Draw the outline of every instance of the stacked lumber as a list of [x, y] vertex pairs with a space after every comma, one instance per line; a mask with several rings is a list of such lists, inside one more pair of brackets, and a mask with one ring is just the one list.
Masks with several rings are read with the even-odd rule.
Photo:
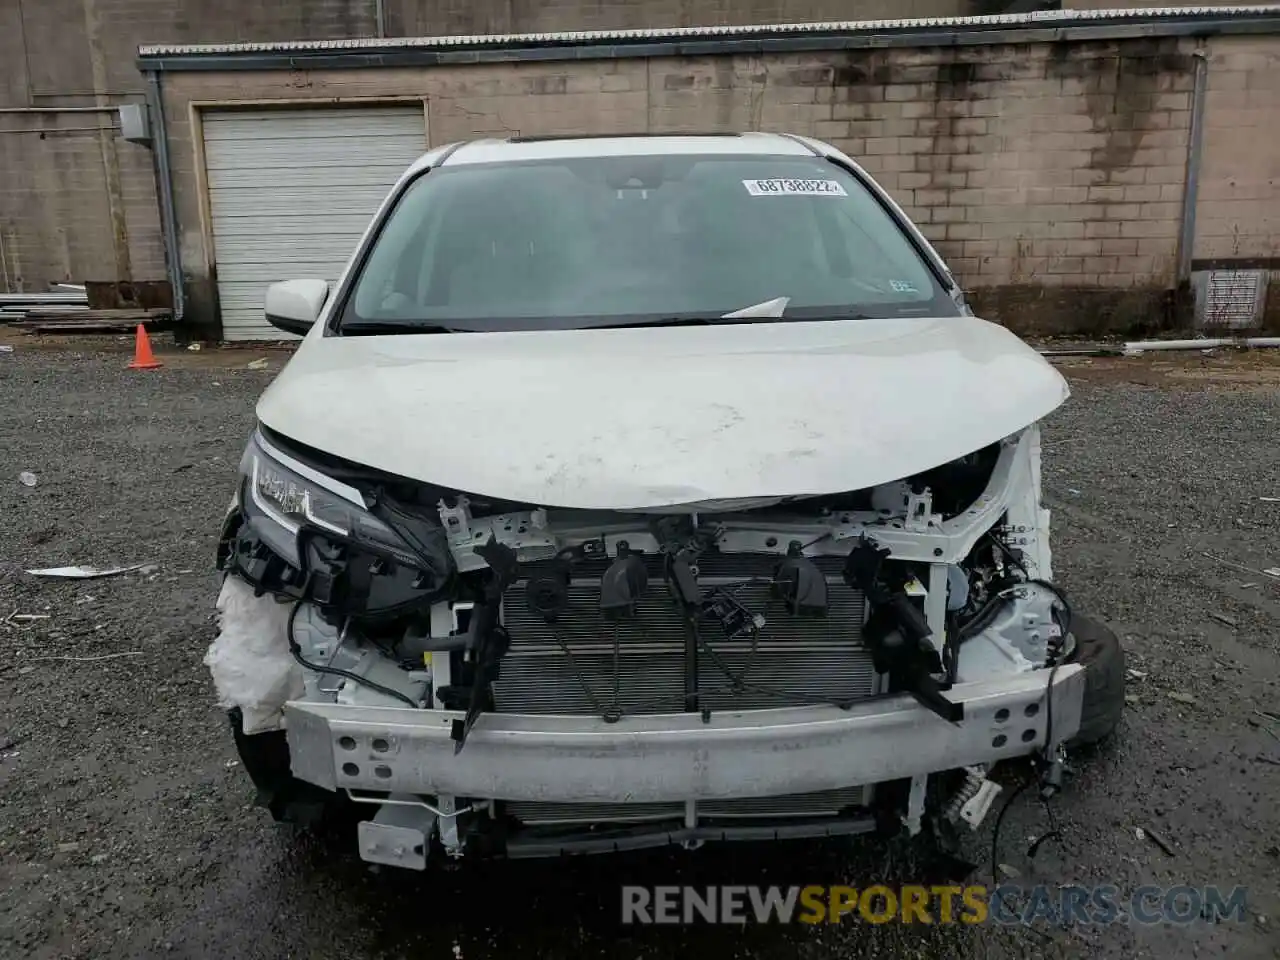
[[139, 323], [148, 328], [155, 328], [168, 324], [172, 317], [172, 311], [168, 309], [123, 309], [62, 311], [35, 308], [27, 310], [23, 320], [11, 321], [11, 325], [32, 334], [49, 334], [126, 333], [134, 330]]

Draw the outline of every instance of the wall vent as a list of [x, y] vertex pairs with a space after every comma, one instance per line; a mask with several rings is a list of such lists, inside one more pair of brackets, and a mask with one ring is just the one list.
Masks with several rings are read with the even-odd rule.
[[1268, 275], [1264, 270], [1213, 270], [1194, 274], [1193, 279], [1196, 295], [1196, 320], [1199, 327], [1209, 329], [1251, 328], [1259, 325], [1265, 301]]

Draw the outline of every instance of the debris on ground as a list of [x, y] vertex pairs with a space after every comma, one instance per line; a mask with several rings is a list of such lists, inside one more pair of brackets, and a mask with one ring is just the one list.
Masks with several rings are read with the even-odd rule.
[[1263, 570], [1259, 570], [1213, 554], [1208, 552], [1202, 552], [1202, 556], [1206, 558], [1241, 571], [1254, 574], [1262, 574], [1276, 578], [1280, 578], [1280, 567], [1276, 567]]
[[1209, 615], [1211, 618], [1228, 626], [1234, 628], [1238, 626], [1238, 621], [1231, 617], [1221, 613], [1211, 612]]
[[1176, 856], [1174, 849], [1162, 836], [1149, 826], [1137, 828], [1136, 833], [1139, 840], [1148, 840], [1164, 852], [1167, 856], [1172, 857]]
[[266, 369], [269, 364], [269, 360], [266, 358], [262, 358], [257, 360], [252, 361], [247, 364], [247, 369], [257, 370]]
[[1280, 734], [1276, 730], [1274, 724], [1280, 724], [1280, 718], [1265, 711], [1255, 709], [1252, 716], [1246, 719], [1249, 725], [1262, 729], [1274, 738], [1280, 741]]
[[[455, 941], [470, 957], [530, 951], [553, 960], [619, 955], [615, 926], [583, 919], [599, 903], [616, 913], [619, 869], [641, 884], [726, 885], [795, 878], [797, 857], [815, 856], [819, 871], [857, 887], [920, 883], [915, 860], [875, 841], [708, 845], [693, 858], [667, 853], [509, 863], [527, 886], [495, 924], [477, 924], [472, 910], [444, 910], [422, 923], [423, 885], [398, 874], [367, 879], [351, 844], [298, 846], [254, 801], [255, 788], [243, 767], [222, 768], [236, 753], [200, 655], [216, 629], [209, 619], [217, 584], [209, 560], [265, 376], [240, 376], [253, 353], [227, 354], [228, 379], [207, 390], [226, 370], [205, 368], [201, 363], [174, 364], [145, 386], [148, 463], [136, 470], [138, 390], [121, 390], [120, 353], [30, 349], [0, 369], [14, 381], [4, 446], [11, 467], [55, 469], [58, 500], [14, 489], [0, 544], [12, 571], [0, 570], [0, 612], [52, 613], [53, 619], [0, 635], [0, 729], [21, 743], [0, 753], [1, 956], [157, 956], [168, 941], [173, 956], [423, 957], [450, 960]], [[1266, 802], [1280, 768], [1254, 756], [1280, 757], [1280, 741], [1245, 724], [1255, 708], [1280, 715], [1280, 674], [1279, 579], [1202, 560], [1206, 549], [1262, 567], [1280, 564], [1274, 525], [1235, 528], [1231, 505], [1257, 503], [1258, 488], [1278, 494], [1274, 450], [1239, 438], [1274, 435], [1280, 390], [1238, 390], [1233, 380], [1134, 388], [1129, 368], [1072, 379], [1073, 396], [1045, 427], [1045, 440], [1086, 435], [1089, 440], [1046, 449], [1045, 480], [1062, 495], [1075, 477], [1086, 486], [1055, 517], [1054, 567], [1081, 611], [1121, 625], [1127, 665], [1150, 675], [1123, 691], [1135, 697], [1111, 746], [1072, 758], [1079, 777], [1050, 804], [1073, 855], [1043, 848], [1034, 871], [1020, 859], [1026, 836], [1044, 833], [1048, 816], [1031, 788], [1010, 806], [1004, 825], [1010, 851], [999, 856], [1023, 873], [1008, 884], [1093, 884], [1110, 877], [1129, 888], [1223, 875], [1248, 890], [1271, 890], [1280, 859], [1280, 805]], [[850, 953], [926, 958], [1071, 956], [1089, 960], [1126, 960], [1142, 949], [1168, 958], [1212, 951], [1223, 956], [1270, 956], [1280, 912], [1267, 908], [1268, 924], [1224, 922], [1206, 932], [1180, 923], [1145, 932], [1121, 923], [1077, 927], [1047, 948], [1018, 924], [822, 924], [806, 932], [801, 952], [814, 959]], [[693, 937], [710, 959], [787, 960], [798, 948], [778, 927], [749, 923], [741, 930], [654, 925], [644, 934], [647, 955], [679, 955]], [[79, 553], [85, 564], [133, 564], [141, 517], [163, 571], [155, 583], [135, 574], [95, 582], [39, 580], [21, 571]], [[481, 902], [492, 893], [494, 867], [447, 874], [449, 903]], [[1149, 841], [1128, 841], [1115, 823], [1152, 826], [1176, 847], [1176, 864]], [[28, 662], [33, 655], [146, 651], [101, 662]], [[961, 840], [968, 859], [989, 863], [991, 823]], [[1208, 609], [1239, 617], [1239, 633], [1209, 627]], [[1230, 683], [1202, 687], [1217, 658], [1230, 664]], [[1167, 689], [1206, 697], [1196, 709], [1176, 710]], [[56, 854], [56, 842], [80, 842], [78, 854]], [[60, 530], [41, 547], [34, 538], [55, 523]]]
[[1197, 702], [1195, 697], [1189, 694], [1178, 692], [1171, 692], [1167, 695], [1172, 699], [1182, 704], [1192, 705]]
[[142, 656], [144, 651], [129, 651], [106, 654], [80, 657], [70, 656], [46, 656], [29, 658], [29, 662], [59, 661], [66, 662], [94, 662], [125, 657]]
[[193, 352], [199, 352], [202, 348], [202, 344], [199, 342], [188, 344], [187, 350]]
[[101, 568], [90, 566], [73, 566], [30, 570], [26, 571], [29, 575], [48, 578], [77, 579], [88, 579], [108, 577], [143, 569], [143, 564], [137, 564], [132, 566], [109, 568]]
[[38, 484], [38, 479], [37, 475], [29, 471], [24, 471], [19, 474], [18, 480], [26, 487], [34, 487]]
[[1126, 672], [1126, 680], [1140, 681], [1144, 679], [1148, 676], [1148, 672], [1141, 671], [1134, 669], [1128, 669]]
[[0, 353], [5, 354], [12, 354], [14, 351], [14, 347], [11, 345], [0, 345]]
[[33, 621], [50, 619], [52, 615], [46, 614], [20, 614], [15, 610], [6, 616], [0, 618], [0, 626], [11, 627], [25, 624]]

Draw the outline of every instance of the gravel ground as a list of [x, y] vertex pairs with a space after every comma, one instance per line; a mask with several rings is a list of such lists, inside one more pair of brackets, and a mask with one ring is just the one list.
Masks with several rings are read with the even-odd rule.
[[[0, 623], [0, 957], [464, 958], [508, 956], [656, 958], [697, 953], [725, 957], [1280, 956], [1280, 728], [1255, 711], [1280, 714], [1280, 582], [1255, 571], [1280, 565], [1280, 504], [1259, 499], [1280, 496], [1280, 362], [1278, 357], [1076, 361], [1065, 367], [1075, 398], [1048, 424], [1045, 481], [1055, 520], [1057, 574], [1079, 607], [1110, 621], [1124, 638], [1132, 671], [1125, 722], [1115, 742], [1079, 760], [1053, 811], [1059, 832], [1031, 862], [1022, 853], [1050, 824], [1039, 804], [1023, 793], [1004, 824], [999, 857], [1027, 882], [1247, 886], [1246, 921], [1143, 928], [901, 926], [617, 928], [618, 883], [912, 883], [928, 865], [917, 846], [876, 841], [714, 849], [561, 863], [474, 864], [429, 876], [368, 869], [347, 845], [291, 835], [257, 809], [200, 659], [210, 640], [215, 536], [256, 399], [275, 371], [248, 370], [243, 350], [169, 355], [162, 371], [127, 373], [117, 344], [51, 347], [22, 340], [0, 365], [0, 619], [15, 611], [49, 619]], [[92, 582], [39, 581], [22, 570], [71, 563], [157, 565], [155, 569]], [[990, 821], [966, 850], [984, 880], [991, 870]], [[1138, 835], [1153, 829], [1172, 853]], [[31, 489], [17, 479], [27, 469], [39, 477]]]

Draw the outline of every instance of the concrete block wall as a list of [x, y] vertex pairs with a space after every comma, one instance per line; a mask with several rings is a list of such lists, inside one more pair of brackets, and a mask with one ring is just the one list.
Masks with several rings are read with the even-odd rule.
[[[1108, 10], [1120, 8], [1131, 9], [1156, 8], [1167, 7], [1171, 5], [1163, 0], [1127, 0], [1123, 4], [1114, 0], [1063, 0], [1062, 9], [1099, 10]], [[1220, 7], [1241, 6], [1234, 0], [1203, 0], [1196, 3], [1196, 7]]]
[[[1190, 93], [1197, 49], [1207, 57], [1209, 86], [1194, 261], [1201, 264], [1226, 260], [1275, 261], [1279, 37], [1267, 36], [813, 52], [804, 54], [479, 65], [447, 68], [165, 74], [184, 257], [193, 284], [207, 291], [213, 267], [204, 253], [187, 107], [189, 101], [419, 96], [430, 101], [431, 143], [491, 134], [768, 129], [811, 134], [849, 151], [893, 193], [948, 258], [983, 313], [1024, 330], [1129, 328], [1166, 321], [1172, 312], [1190, 121]], [[17, 0], [0, 5], [0, 107], [30, 112], [0, 114], [0, 235], [28, 289], [56, 279], [158, 279], [165, 273], [149, 151], [75, 126], [111, 124], [114, 104], [142, 98], [132, 54], [138, 42], [288, 39], [371, 36], [377, 29], [374, 0], [282, 0], [268, 4], [187, 0]], [[969, 0], [907, 0], [907, 6], [813, 0], [748, 0], [740, 5], [686, 0], [559, 0], [517, 5], [508, 0], [384, 0], [390, 33], [496, 32], [940, 15], [976, 12]], [[212, 300], [198, 293], [192, 301], [211, 323]], [[104, 113], [65, 113], [86, 106]]]
[[165, 261], [158, 219], [153, 156], [148, 148], [120, 140], [113, 111], [97, 112], [38, 112], [0, 115], [0, 290], [44, 291], [50, 282], [82, 282], [86, 280], [164, 279]]
[[[1129, 41], [825, 52], [781, 55], [501, 64], [438, 68], [166, 75], [185, 264], [199, 285], [211, 274], [201, 232], [187, 104], [192, 99], [427, 97], [431, 144], [480, 136], [651, 131], [766, 129], [808, 134], [833, 143], [858, 159], [895, 197], [944, 253], [983, 314], [1026, 332], [1134, 330], [1172, 320], [1197, 40], [1135, 39]], [[1244, 150], [1223, 139], [1224, 126], [1209, 124], [1203, 189], [1231, 180], [1256, 194], [1248, 206], [1222, 208], [1217, 221], [1202, 199], [1206, 235], [1247, 235], [1249, 250], [1270, 248], [1277, 201], [1262, 194], [1273, 176], [1276, 150]], [[1266, 84], [1279, 38], [1226, 38], [1209, 46], [1211, 107], [1215, 71], [1243, 71], [1246, 94], [1233, 125], [1271, 123], [1276, 97], [1248, 97], [1248, 84]], [[1274, 143], [1274, 134], [1254, 132], [1256, 140]]]
[[1280, 42], [1271, 37], [1222, 37], [1211, 40], [1207, 48], [1208, 64], [1204, 143], [1196, 217], [1195, 261], [1244, 260], [1269, 261], [1271, 269], [1280, 272], [1280, 143]]
[[0, 25], [6, 28], [0, 39], [0, 106], [48, 106], [93, 105], [99, 95], [136, 100], [144, 91], [144, 81], [135, 64], [139, 44], [166, 42], [179, 43], [330, 39], [376, 36], [375, 0], [220, 0], [5, 0], [0, 5]]
[[1050, 44], [926, 50], [882, 55], [883, 63], [851, 65], [859, 77], [870, 67], [872, 82], [834, 88], [831, 121], [818, 121], [815, 131], [853, 155], [891, 191], [952, 266], [983, 314], [1014, 326], [1048, 332], [1078, 329], [1131, 329], [1137, 324], [1162, 322], [1172, 306], [1166, 294], [1174, 286], [1189, 127], [1193, 61], [1188, 41], [1149, 40], [1118, 43]]
[[508, 0], [385, 0], [387, 26], [394, 36], [427, 36], [522, 33], [732, 25], [964, 16], [987, 12], [977, 0], [750, 0], [546, 0], [536, 3], [519, 3]]
[[[145, 150], [109, 137], [110, 146], [101, 148], [96, 132], [59, 133], [57, 150], [39, 140], [38, 129], [84, 125], [85, 117], [65, 110], [142, 101], [145, 83], [134, 62], [140, 44], [339, 39], [377, 36], [377, 0], [1, 0], [0, 5], [0, 110], [24, 110], [40, 118], [37, 122], [13, 113], [0, 115], [0, 238], [19, 265], [7, 286], [41, 290], [49, 280], [160, 280], [165, 274], [154, 182]], [[514, 3], [510, 0], [384, 0], [385, 30], [390, 35], [529, 32], [961, 15], [980, 11], [977, 0], [679, 0], [550, 0], [538, 3]], [[100, 195], [78, 186], [82, 202], [68, 203], [51, 194], [26, 192], [26, 185], [52, 183], [61, 175], [86, 185], [94, 182], [98, 153], [106, 159]], [[110, 110], [87, 121], [110, 125]]]
[[[191, 42], [342, 38], [375, 35], [374, 0], [298, 0], [294, 2], [207, 2], [203, 0], [3, 0], [0, 4], [0, 289], [44, 290], [50, 281], [123, 280], [164, 280], [166, 274], [152, 151], [119, 139], [114, 107], [143, 101], [145, 80], [135, 65], [138, 44], [151, 41]], [[100, 107], [100, 113], [79, 112]]]

